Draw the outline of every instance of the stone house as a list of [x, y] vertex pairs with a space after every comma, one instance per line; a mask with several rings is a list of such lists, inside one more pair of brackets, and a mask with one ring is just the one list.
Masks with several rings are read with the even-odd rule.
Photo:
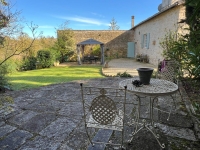
[[149, 59], [149, 63], [157, 65], [159, 59], [163, 59], [162, 53], [162, 49], [159, 44], [164, 37], [168, 30], [181, 32], [179, 25], [184, 26], [185, 24], [178, 23], [185, 18], [185, 11], [184, 0], [162, 0], [162, 3], [158, 7], [159, 12], [138, 24], [134, 26], [134, 16], [131, 17], [132, 25], [130, 30], [113, 30], [115, 31], [107, 30], [73, 30], [74, 34], [75, 44], [80, 42], [91, 38], [101, 42], [105, 44], [104, 47], [105, 53], [108, 57], [117, 58], [124, 57], [135, 58], [137, 54], [143, 54], [147, 55]]
[[[184, 1], [182, 0], [162, 0], [162, 2], [159, 6], [158, 8], [159, 12], [143, 21], [135, 26], [133, 25], [131, 29], [132, 30], [134, 31], [134, 41], [133, 39], [135, 55], [140, 54], [146, 54], [149, 58], [149, 63], [153, 64], [157, 64], [158, 63], [158, 59], [164, 59], [162, 55], [162, 49], [159, 44], [160, 42], [164, 37], [168, 30], [169, 31], [176, 31], [181, 33], [182, 32], [180, 26], [186, 26], [185, 24], [179, 23], [181, 20], [185, 19], [185, 10]], [[132, 17], [132, 21], [134, 22], [134, 17]]]

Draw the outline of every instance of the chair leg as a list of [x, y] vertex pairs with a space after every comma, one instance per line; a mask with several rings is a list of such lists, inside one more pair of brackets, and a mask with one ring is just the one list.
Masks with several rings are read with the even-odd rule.
[[86, 127], [85, 126], [87, 136], [91, 145], [94, 146], [94, 144], [91, 139], [91, 138], [88, 132], [88, 128]]
[[123, 146], [123, 142], [124, 136], [124, 129], [121, 130], [123, 130], [121, 134], [122, 138], [121, 136], [121, 146], [120, 146], [122, 150]]
[[[171, 105], [171, 107], [167, 120], [168, 122], [173, 108], [173, 105]], [[176, 111], [176, 103], [174, 98], [173, 95], [170, 95], [173, 101], [175, 109]], [[175, 96], [176, 98], [176, 95]]]

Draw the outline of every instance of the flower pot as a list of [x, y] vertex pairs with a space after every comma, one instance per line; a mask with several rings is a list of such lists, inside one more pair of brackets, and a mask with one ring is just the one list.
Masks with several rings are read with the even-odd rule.
[[148, 85], [150, 82], [151, 76], [153, 72], [154, 69], [152, 68], [139, 68], [137, 69], [140, 80], [144, 85]]

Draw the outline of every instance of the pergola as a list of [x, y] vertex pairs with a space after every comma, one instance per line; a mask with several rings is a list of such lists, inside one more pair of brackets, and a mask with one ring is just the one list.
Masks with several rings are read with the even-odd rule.
[[104, 64], [104, 43], [98, 41], [93, 39], [89, 39], [84, 41], [83, 41], [77, 44], [77, 56], [78, 64], [81, 65], [82, 64], [81, 55], [81, 53], [83, 57], [84, 54], [84, 49], [85, 45], [98, 45], [99, 43], [101, 50], [101, 64]]

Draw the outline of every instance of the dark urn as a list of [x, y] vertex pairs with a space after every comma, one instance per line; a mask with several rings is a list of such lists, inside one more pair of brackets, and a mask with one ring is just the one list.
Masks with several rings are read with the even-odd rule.
[[152, 68], [139, 68], [137, 69], [140, 80], [144, 85], [146, 85], [150, 84], [150, 80], [154, 69]]

